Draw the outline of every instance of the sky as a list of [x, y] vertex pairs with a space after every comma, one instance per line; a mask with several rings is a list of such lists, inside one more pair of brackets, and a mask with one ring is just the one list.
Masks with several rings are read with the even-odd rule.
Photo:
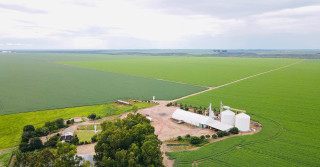
[[314, 0], [184, 0], [49, 0], [0, 0], [0, 49], [132, 49], [319, 49], [320, 39], [320, 0]]

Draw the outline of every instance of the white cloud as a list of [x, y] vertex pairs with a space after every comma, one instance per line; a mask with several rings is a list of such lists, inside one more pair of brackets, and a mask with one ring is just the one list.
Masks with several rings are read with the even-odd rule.
[[268, 31], [272, 32], [285, 33], [291, 33], [300, 34], [309, 33], [320, 32], [320, 26], [319, 22], [320, 18], [320, 5], [315, 5], [313, 6], [307, 6], [295, 8], [279, 10], [277, 11], [268, 12], [253, 16], [251, 21], [254, 21], [259, 29]]
[[[15, 11], [0, 11], [0, 13], [6, 16], [2, 21], [3, 26], [0, 27], [0, 38], [34, 38], [63, 39], [65, 35], [69, 35], [73, 31], [82, 32], [86, 35], [86, 30], [92, 27], [103, 27], [108, 33], [91, 36], [80, 34], [76, 34], [78, 39], [91, 39], [96, 38], [96, 41], [101, 41], [101, 39], [109, 37], [129, 37], [152, 41], [178, 41], [190, 36], [205, 35], [215, 36], [224, 32], [229, 28], [241, 23], [240, 21], [230, 19], [225, 20], [204, 15], [192, 15], [186, 16], [165, 14], [142, 8], [127, 1], [120, 0], [116, 1], [76, 1], [74, 4], [72, 1], [48, 2], [32, 0], [27, 4], [34, 4], [32, 8], [46, 11], [46, 13], [38, 14], [28, 14]], [[81, 45], [78, 42], [77, 46]]]
[[[316, 32], [319, 34], [320, 26], [317, 24], [320, 19], [320, 5], [313, 5], [265, 12], [251, 16], [225, 17], [217, 17], [225, 13], [220, 13], [215, 17], [214, 12], [207, 14], [202, 14], [194, 12], [190, 12], [182, 14], [169, 12], [146, 5], [140, 5], [146, 0], [122, 0], [112, 1], [90, 0], [57, 0], [53, 1], [33, 0], [24, 1], [20, 0], [11, 0], [9, 1], [0, 2], [0, 13], [1, 17], [0, 36], [0, 42], [7, 43], [6, 39], [15, 39], [10, 43], [23, 43], [29, 40], [33, 47], [37, 47], [36, 43], [32, 42], [48, 40], [50, 44], [55, 43], [59, 43], [60, 48], [62, 43], [64, 48], [77, 49], [89, 49], [118, 48], [127, 47], [134, 48], [137, 44], [131, 41], [140, 41], [138, 46], [141, 47], [142, 43], [152, 43], [148, 47], [152, 46], [157, 48], [174, 46], [177, 47], [193, 42], [188, 40], [200, 37], [213, 38], [230, 37], [234, 36], [236, 38], [240, 35], [254, 36], [258, 34], [289, 33], [298, 34]], [[234, 10], [238, 5], [241, 7], [248, 5], [238, 4], [235, 1], [232, 5]], [[200, 41], [205, 45], [208, 41]], [[257, 13], [258, 9], [254, 9], [254, 13]], [[221, 6], [222, 1], [218, 1]], [[183, 8], [183, 3], [179, 8]], [[204, 3], [201, 8], [206, 6]], [[206, 3], [215, 3], [207, 1]]]

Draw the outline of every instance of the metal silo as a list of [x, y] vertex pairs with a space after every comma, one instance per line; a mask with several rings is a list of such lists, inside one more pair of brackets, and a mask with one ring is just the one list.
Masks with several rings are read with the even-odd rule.
[[235, 117], [235, 127], [236, 127], [240, 130], [238, 131], [245, 132], [249, 132], [250, 130], [250, 116], [244, 113], [239, 113], [241, 114], [237, 114]]
[[228, 109], [229, 110], [226, 110], [222, 112], [221, 113], [221, 122], [225, 124], [227, 124], [233, 126], [234, 126], [235, 120], [235, 113]]

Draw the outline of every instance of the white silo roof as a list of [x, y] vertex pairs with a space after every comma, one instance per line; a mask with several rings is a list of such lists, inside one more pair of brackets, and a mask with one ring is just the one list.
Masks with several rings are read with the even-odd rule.
[[225, 124], [227, 124], [233, 126], [234, 126], [235, 114], [235, 113], [229, 110], [224, 110], [226, 111], [221, 112], [221, 122]]
[[230, 110], [226, 110], [221, 113], [221, 114], [226, 115], [235, 115], [235, 113]]
[[250, 120], [250, 116], [244, 113], [239, 113], [241, 114], [237, 114], [236, 117], [241, 118], [249, 118]]

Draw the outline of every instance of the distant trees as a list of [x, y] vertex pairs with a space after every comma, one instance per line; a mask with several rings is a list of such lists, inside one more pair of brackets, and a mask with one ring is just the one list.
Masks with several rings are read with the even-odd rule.
[[72, 138], [71, 141], [72, 144], [77, 145], [79, 144], [79, 138], [76, 136]]
[[45, 136], [49, 134], [50, 132], [49, 128], [45, 127], [39, 127], [41, 128], [37, 128], [34, 133], [34, 134], [36, 137]]
[[97, 140], [97, 135], [95, 134], [92, 138], [91, 136], [91, 141], [94, 142], [98, 141]]
[[81, 164], [84, 162], [82, 157], [77, 156], [76, 153], [77, 151], [76, 146], [70, 144], [65, 142], [66, 143], [58, 143], [57, 148], [57, 157], [54, 162], [54, 166], [61, 167], [78, 166], [82, 166]]
[[53, 166], [53, 162], [55, 158], [54, 154], [48, 149], [45, 149], [41, 151], [30, 152], [26, 152], [26, 153], [19, 151], [16, 154], [16, 155], [14, 163], [14, 167], [32, 167], [36, 166], [41, 167], [51, 167]]
[[56, 120], [55, 123], [59, 129], [64, 127], [64, 120], [61, 118], [60, 118]]
[[25, 142], [21, 142], [19, 145], [19, 150], [22, 152], [27, 152], [31, 150], [29, 144]]
[[225, 131], [218, 131], [217, 134], [218, 137], [228, 136], [229, 134], [229, 132]]
[[40, 138], [38, 137], [34, 137], [36, 138], [32, 138], [30, 141], [30, 150], [32, 151], [37, 149], [41, 149], [43, 146], [43, 144]]
[[28, 152], [23, 153], [25, 152], [18, 151], [16, 154], [15, 162], [14, 163], [14, 167], [68, 167], [87, 167], [91, 165], [90, 162], [84, 162], [83, 158], [76, 155], [77, 150], [75, 146], [68, 143], [59, 143], [57, 146], [57, 150], [55, 151], [51, 151], [50, 149], [46, 148], [40, 151]]
[[212, 137], [214, 139], [216, 139], [218, 136], [215, 134], [213, 134]]
[[236, 127], [234, 127], [229, 131], [234, 134], [238, 134], [239, 133], [239, 129]]
[[20, 151], [23, 152], [33, 151], [39, 149], [41, 149], [43, 146], [42, 142], [39, 137], [48, 135], [51, 132], [59, 129], [65, 127], [64, 122], [65, 121], [61, 118], [59, 118], [54, 121], [50, 122], [51, 121], [46, 122], [44, 126], [39, 128], [35, 129], [33, 125], [27, 125], [23, 127], [23, 132], [21, 138], [21, 142], [19, 146]]
[[118, 119], [117, 121], [113, 122], [107, 121], [101, 124], [102, 132], [98, 137], [98, 141], [95, 147], [96, 154], [93, 159], [96, 161], [96, 166], [100, 167], [105, 166], [115, 167], [126, 166], [155, 166], [159, 167], [163, 166], [162, 161], [162, 154], [160, 150], [161, 142], [154, 133], [154, 127], [150, 126], [150, 121], [142, 115], [138, 113], [139, 114], [128, 114], [128, 116], [122, 120]]
[[23, 132], [21, 138], [21, 142], [29, 143], [29, 139], [33, 137], [33, 133], [29, 131], [25, 132]]
[[203, 136], [202, 134], [200, 137], [201, 140], [204, 140], [205, 138], [204, 134]]
[[55, 148], [60, 138], [58, 135], [55, 135], [53, 136], [46, 142], [44, 144], [45, 147], [51, 147]]
[[138, 108], [135, 104], [132, 108], [132, 109], [135, 115], [137, 113], [138, 109]]
[[35, 131], [35, 129], [33, 125], [26, 125], [25, 127], [24, 125], [23, 132], [31, 132]]
[[96, 118], [96, 114], [94, 113], [93, 113], [89, 115], [88, 118], [94, 120]]
[[64, 122], [65, 121], [61, 118], [58, 118], [60, 119], [56, 119], [55, 121], [50, 121], [46, 122], [44, 127], [48, 128], [50, 132], [57, 130], [61, 128], [64, 128], [65, 127]]
[[190, 138], [190, 143], [194, 145], [200, 144], [201, 143], [201, 139], [199, 137], [193, 136]]
[[223, 137], [224, 135], [222, 131], [218, 131], [217, 134], [218, 137]]

